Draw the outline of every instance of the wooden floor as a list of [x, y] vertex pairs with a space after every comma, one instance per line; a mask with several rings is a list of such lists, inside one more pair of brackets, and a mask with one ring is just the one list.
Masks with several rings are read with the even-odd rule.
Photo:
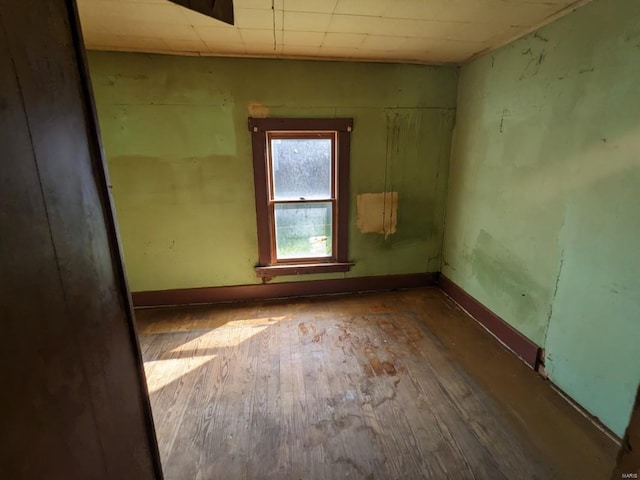
[[617, 447], [550, 389], [549, 385], [502, 347], [436, 288], [399, 292], [258, 303], [248, 305], [200, 306], [137, 311], [144, 361], [166, 480], [223, 479], [518, 479], [609, 478]]

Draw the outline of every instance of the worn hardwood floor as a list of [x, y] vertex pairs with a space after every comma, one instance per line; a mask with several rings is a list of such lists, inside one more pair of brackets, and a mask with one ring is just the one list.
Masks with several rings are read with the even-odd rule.
[[194, 306], [137, 311], [144, 361], [166, 480], [255, 479], [516, 479], [609, 478], [617, 447], [561, 399], [544, 381], [507, 351], [462, 312], [438, 288], [407, 291], [234, 305]]

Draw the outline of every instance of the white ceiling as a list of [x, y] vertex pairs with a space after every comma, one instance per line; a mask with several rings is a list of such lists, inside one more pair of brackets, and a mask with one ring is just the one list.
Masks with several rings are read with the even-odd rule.
[[590, 0], [275, 0], [272, 11], [272, 0], [234, 0], [236, 25], [231, 26], [164, 0], [77, 0], [87, 49], [134, 51], [188, 55], [304, 58], [425, 63], [459, 63], [503, 45], [564, 14]]

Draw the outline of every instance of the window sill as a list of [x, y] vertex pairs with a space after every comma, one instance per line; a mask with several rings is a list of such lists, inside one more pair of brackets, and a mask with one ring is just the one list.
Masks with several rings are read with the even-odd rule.
[[292, 275], [311, 274], [323, 273], [346, 272], [350, 270], [355, 264], [350, 262], [333, 262], [329, 263], [292, 264], [281, 265], [261, 266], [255, 266], [256, 275], [262, 278], [269, 279], [278, 276]]

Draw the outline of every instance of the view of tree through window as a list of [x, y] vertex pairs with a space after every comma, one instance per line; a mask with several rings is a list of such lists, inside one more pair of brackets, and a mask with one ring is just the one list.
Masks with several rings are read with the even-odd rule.
[[332, 255], [332, 224], [333, 220], [332, 187], [332, 154], [333, 142], [331, 138], [272, 138], [271, 143], [271, 167], [273, 184], [274, 215], [276, 239], [276, 258], [281, 259], [328, 257]]

